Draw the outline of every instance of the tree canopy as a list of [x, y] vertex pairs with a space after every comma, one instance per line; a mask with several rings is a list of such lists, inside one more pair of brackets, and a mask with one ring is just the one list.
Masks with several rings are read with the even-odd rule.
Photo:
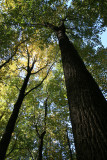
[[19, 159], [37, 159], [41, 142], [40, 140], [43, 138], [43, 148], [42, 155], [43, 159], [71, 159], [76, 160], [76, 154], [71, 122], [70, 120], [68, 103], [61, 59], [61, 55], [58, 43], [56, 32], [52, 32], [54, 28], [56, 31], [58, 26], [59, 27], [64, 23], [65, 27], [65, 31], [67, 35], [72, 42], [82, 58], [87, 68], [91, 73], [97, 82], [105, 97], [106, 97], [106, 57], [107, 49], [101, 44], [100, 35], [105, 31], [107, 24], [107, 13], [106, 9], [107, 3], [106, 1], [88, 0], [74, 0], [70, 1], [66, 0], [27, 0], [29, 1], [21, 0], [5, 0], [0, 2], [1, 15], [0, 16], [1, 21], [0, 26], [0, 42], [1, 46], [0, 51], [0, 100], [0, 138], [2, 138], [4, 132], [15, 105], [21, 92], [22, 87], [25, 81], [27, 75], [31, 70], [25, 90], [23, 93], [23, 98], [20, 110], [16, 121], [14, 130], [12, 133], [11, 139], [5, 158], [14, 160]]

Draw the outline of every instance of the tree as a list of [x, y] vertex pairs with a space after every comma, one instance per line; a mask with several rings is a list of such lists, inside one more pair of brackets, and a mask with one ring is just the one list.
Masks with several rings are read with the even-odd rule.
[[23, 101], [25, 97], [26, 96], [32, 91], [40, 86], [47, 77], [49, 73], [49, 70], [52, 68], [48, 68], [50, 69], [48, 70], [46, 75], [40, 83], [36, 85], [32, 88], [29, 91], [25, 92], [27, 87], [27, 85], [29, 81], [30, 77], [32, 74], [36, 74], [40, 72], [42, 70], [47, 67], [47, 63], [44, 67], [41, 68], [37, 71], [33, 73], [32, 72], [32, 71], [34, 67], [35, 61], [36, 63], [36, 59], [35, 56], [32, 60], [33, 61], [31, 65], [31, 61], [30, 63], [31, 58], [29, 57], [31, 57], [28, 50], [27, 48], [27, 52], [26, 50], [28, 58], [27, 59], [28, 63], [27, 61], [27, 66], [25, 70], [27, 71], [27, 73], [24, 79], [24, 81], [20, 90], [19, 95], [15, 104], [14, 107], [13, 111], [9, 119], [8, 123], [6, 127], [6, 129], [4, 133], [0, 142], [0, 158], [1, 160], [5, 158], [6, 152], [9, 145], [11, 139], [12, 133], [14, 130], [15, 125], [19, 112], [20, 109]]
[[[53, 2], [54, 1], [44, 2], [40, 1], [34, 2], [34, 1], [26, 3], [26, 6], [23, 6], [23, 0], [19, 7], [14, 7], [13, 6], [18, 4], [14, 2], [11, 7], [14, 8], [9, 8], [9, 20], [6, 24], [12, 25], [15, 24], [18, 31], [19, 25], [23, 28], [24, 27], [23, 33], [28, 36], [36, 29], [37, 35], [40, 39], [44, 39], [40, 42], [50, 43], [49, 42], [51, 36], [51, 32], [47, 28], [52, 29], [56, 34], [59, 41], [59, 45], [61, 50], [62, 62], [64, 71], [66, 87], [67, 89], [67, 94], [73, 131], [75, 142], [77, 154], [77, 159], [83, 160], [85, 159], [89, 160], [96, 159], [107, 159], [107, 129], [106, 125], [107, 121], [106, 114], [107, 111], [106, 102], [98, 86], [86, 68], [83, 62], [75, 48], [73, 44], [69, 40], [68, 36], [65, 34], [66, 28], [72, 30], [68, 33], [72, 35], [72, 40], [78, 33], [78, 37], [82, 40], [86, 38], [87, 42], [91, 38], [90, 43], [94, 42], [94, 46], [100, 44], [98, 37], [98, 32], [103, 30], [101, 22], [99, 18], [99, 12], [92, 16], [93, 10], [87, 2], [88, 6], [87, 8], [86, 5], [81, 5], [79, 9], [78, 5], [74, 1], [68, 9], [60, 0], [59, 3], [57, 1]], [[22, 19], [16, 15], [16, 11], [22, 15]], [[25, 12], [23, 15], [20, 11], [20, 10], [25, 9]], [[78, 0], [79, 4], [85, 4], [79, 1]], [[39, 11], [36, 7], [40, 6]], [[59, 12], [62, 8], [63, 12]], [[38, 11], [35, 14], [35, 9]], [[13, 22], [11, 24], [10, 18]], [[28, 9], [28, 12], [26, 12], [26, 9]], [[33, 34], [34, 39], [35, 34]], [[99, 23], [99, 26], [96, 24]]]
[[[106, 133], [107, 128], [106, 125], [107, 117], [106, 119], [107, 108], [107, 104], [100, 90], [90, 74], [86, 69], [82, 61], [73, 45], [68, 39], [63, 30], [59, 30], [60, 36], [58, 37], [62, 55], [62, 60], [64, 71], [65, 76], [65, 80], [67, 91], [69, 106], [72, 124], [75, 142], [77, 154], [77, 158], [82, 160], [89, 159], [106, 159], [107, 155], [107, 151], [106, 153], [107, 147], [106, 143], [107, 137]], [[99, 143], [102, 147], [100, 149]], [[90, 139], [92, 140], [90, 144]]]
[[[69, 119], [69, 114], [67, 102], [66, 93], [64, 85], [63, 73], [62, 66], [60, 68], [60, 61], [57, 59], [58, 60], [57, 67], [53, 68], [53, 70], [49, 75], [43, 84], [37, 89], [33, 91], [29, 94], [27, 96], [24, 100], [20, 109], [19, 115], [16, 123], [14, 131], [12, 134], [11, 140], [5, 159], [13, 159], [13, 160], [21, 158], [21, 159], [25, 159], [27, 158], [32, 159], [36, 159], [38, 156], [38, 149], [40, 141], [36, 133], [36, 128], [35, 130], [34, 122], [37, 122], [38, 126], [39, 133], [41, 134], [44, 130], [44, 114], [45, 116], [44, 109], [45, 111], [44, 104], [44, 99], [48, 98], [47, 97], [47, 93], [46, 90], [48, 91], [50, 96], [49, 95], [48, 103], [49, 105], [47, 109], [48, 109], [47, 124], [46, 130], [46, 134], [44, 138], [43, 153], [43, 159], [51, 159], [49, 158], [57, 159], [62, 156], [63, 160], [64, 158], [69, 159], [69, 149], [67, 144], [65, 128], [66, 127], [65, 123], [71, 123], [67, 120]], [[18, 78], [18, 74], [17, 76], [14, 75], [9, 78], [10, 84], [7, 82], [3, 76], [3, 82], [7, 85], [3, 87], [2, 93], [8, 93], [3, 96], [3, 94], [1, 98], [4, 102], [5, 99], [7, 99], [9, 104], [6, 108], [10, 109], [10, 113], [4, 113], [4, 115], [0, 123], [0, 129], [2, 128], [0, 135], [2, 135], [4, 131], [5, 127], [11, 114], [12, 110], [11, 106], [17, 99], [17, 93], [15, 97], [15, 95], [14, 90], [18, 91], [18, 89], [14, 87], [17, 86], [21, 89], [21, 87], [23, 80], [21, 80], [22, 76]], [[33, 74], [30, 78], [27, 89], [28, 88], [32, 88], [37, 81], [36, 82]], [[16, 74], [16, 71], [12, 73]], [[34, 117], [34, 112], [35, 114], [35, 120]], [[71, 136], [70, 138], [69, 136], [70, 140], [71, 142]], [[4, 104], [1, 105], [4, 106]], [[11, 71], [10, 74], [11, 76]], [[4, 101], [3, 99], [4, 96]]]
[[45, 110], [44, 123], [45, 127], [44, 125], [44, 129], [40, 135], [38, 128], [36, 123], [35, 125], [36, 131], [39, 139], [39, 143], [38, 156], [38, 160], [42, 160], [42, 156], [43, 146], [43, 140], [46, 133], [46, 125], [47, 111], [47, 104], [48, 96], [44, 103]]

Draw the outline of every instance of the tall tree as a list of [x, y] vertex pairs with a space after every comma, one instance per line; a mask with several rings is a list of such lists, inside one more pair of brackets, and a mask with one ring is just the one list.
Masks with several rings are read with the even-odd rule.
[[57, 34], [61, 51], [62, 61], [64, 72], [66, 88], [67, 88], [67, 94], [70, 112], [70, 114], [75, 142], [77, 154], [77, 159], [82, 160], [86, 160], [103, 159], [103, 160], [107, 158], [107, 124], [106, 126], [107, 120], [107, 115], [106, 117], [107, 109], [107, 103], [98, 86], [86, 68], [76, 49], [70, 41], [65, 33], [65, 28], [64, 23], [59, 27], [57, 27], [50, 24], [47, 24], [47, 26], [53, 29]]
[[[21, 3], [15, 3], [15, 0], [11, 5], [10, 3], [8, 14], [7, 21], [2, 23], [10, 26], [14, 25], [16, 30], [23, 30], [23, 34], [29, 36], [32, 34], [33, 39], [36, 35], [38, 39], [41, 40], [41, 44], [46, 43], [52, 42], [51, 38], [52, 32], [48, 28], [52, 29], [55, 32], [58, 39], [61, 52], [62, 62], [64, 71], [66, 88], [67, 88], [67, 94], [69, 106], [70, 114], [75, 142], [77, 154], [77, 159], [82, 160], [107, 159], [107, 129], [106, 125], [107, 121], [106, 115], [107, 111], [107, 104], [98, 86], [86, 68], [83, 62], [73, 44], [69, 40], [68, 35], [73, 42], [75, 37], [77, 37], [83, 41], [85, 39], [87, 44], [90, 38], [90, 43], [94, 43], [94, 47], [101, 43], [100, 42], [97, 34], [103, 31], [102, 25], [103, 26], [105, 25], [104, 21], [101, 22], [102, 18], [100, 18], [100, 12], [95, 12], [95, 8], [97, 1], [94, 6], [87, 1], [86, 5], [84, 1], [78, 1], [78, 3], [74, 0], [70, 7], [65, 6], [66, 1], [37, 1], [32, 1], [26, 2], [26, 5], [24, 5], [24, 1], [21, 1]], [[66, 30], [70, 30], [67, 37]], [[23, 15], [23, 10], [25, 11]]]
[[[42, 160], [43, 159], [42, 156], [43, 158], [42, 154], [43, 148], [43, 143], [44, 137], [46, 133], [46, 125], [47, 111], [47, 104], [48, 96], [44, 103], [45, 110], [44, 123], [45, 127], [44, 125], [44, 129], [41, 134], [40, 132], [39, 134], [39, 131], [36, 123], [35, 126], [38, 138], [39, 138], [39, 143], [38, 156], [38, 160]], [[38, 121], [38, 123], [39, 123], [39, 122]]]
[[[25, 97], [26, 96], [32, 91], [38, 88], [43, 82], [47, 77], [49, 73], [50, 67], [49, 70], [48, 69], [47, 73], [41, 82], [40, 82], [28, 91], [26, 93], [26, 89], [31, 75], [34, 75], [38, 73], [42, 70], [47, 67], [47, 63], [44, 67], [41, 68], [37, 71], [33, 73], [31, 72], [33, 71], [36, 60], [35, 56], [32, 60], [31, 59], [31, 57], [27, 48], [27, 67], [24, 69], [28, 72], [27, 73], [24, 79], [22, 86], [20, 90], [19, 95], [15, 104], [14, 103], [14, 108], [12, 113], [7, 124], [5, 131], [1, 139], [0, 144], [0, 158], [1, 160], [5, 159], [6, 152], [7, 150], [11, 139], [12, 133], [14, 130], [14, 129], [16, 122], [19, 112], [20, 109], [23, 101]], [[33, 61], [32, 64], [30, 61]]]

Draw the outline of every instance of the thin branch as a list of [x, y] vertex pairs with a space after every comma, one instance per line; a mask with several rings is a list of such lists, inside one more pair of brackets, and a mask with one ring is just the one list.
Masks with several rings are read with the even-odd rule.
[[32, 26], [46, 26], [44, 25], [46, 24], [42, 23], [33, 24], [35, 23], [31, 24], [28, 25]]
[[30, 56], [28, 51], [28, 47], [27, 49], [27, 53], [28, 59], [27, 70], [28, 72], [30, 68], [29, 64], [30, 64], [29, 60], [30, 62]]
[[48, 98], [47, 97], [44, 103], [45, 107], [45, 120], [47, 116], [47, 102]]
[[20, 91], [19, 87], [16, 85], [15, 85], [18, 90]]
[[48, 63], [43, 67], [41, 68], [37, 71], [33, 73], [30, 74], [32, 75], [33, 74], [37, 74], [38, 73], [45, 68], [46, 68], [47, 65], [48, 67]]
[[5, 158], [9, 156], [14, 150], [16, 145], [17, 139], [16, 139], [14, 144], [11, 150], [5, 157]]
[[36, 58], [35, 60], [35, 56], [32, 64], [32, 65], [30, 69], [31, 72], [33, 68], [35, 63], [37, 60]]
[[4, 115], [4, 112], [3, 112], [0, 117], [0, 121]]
[[22, 69], [26, 71], [29, 71], [26, 69], [27, 68], [23, 66], [17, 69], [21, 69], [22, 71]]
[[[16, 138], [11, 150], [10, 151], [5, 157], [6, 158], [7, 156], [8, 158], [10, 154], [14, 151], [17, 141], [17, 140], [18, 139]], [[20, 130], [17, 135], [17, 138], [19, 134], [20, 134]]]
[[30, 24], [30, 26], [42, 26], [50, 28], [54, 31], [57, 31], [58, 27], [57, 27], [50, 23], [46, 22], [42, 23], [44, 24]]
[[44, 130], [40, 136], [41, 139], [44, 138], [45, 133], [46, 135], [46, 130], [45, 132]]
[[59, 28], [50, 23], [46, 22], [45, 21], [44, 26], [49, 28], [56, 32], [58, 29]]
[[40, 139], [40, 135], [37, 127], [37, 124], [35, 124], [36, 131], [37, 133], [37, 135]]
[[49, 73], [49, 72], [54, 64], [56, 62], [54, 62], [49, 69], [46, 75], [40, 83], [36, 86], [31, 89], [27, 92], [26, 92], [24, 96], [28, 95], [30, 92], [38, 88], [44, 81], [47, 77]]
[[47, 103], [49, 96], [50, 95], [48, 95], [44, 103], [45, 109], [45, 116], [44, 120], [45, 126], [45, 131], [46, 129], [46, 124], [47, 112], [47, 107], [48, 107]]
[[15, 50], [13, 54], [11, 56], [7, 61], [0, 65], [0, 69], [8, 63], [9, 63], [10, 59], [11, 61], [12, 59], [16, 54], [19, 46], [26, 41], [28, 41], [26, 40], [28, 39], [24, 40], [18, 44], [15, 48]]
[[[36, 117], [35, 119], [35, 112], [34, 114], [34, 126], [36, 130], [37, 135], [40, 139], [40, 136], [39, 131], [37, 126], [37, 122], [35, 122]], [[35, 108], [34, 109], [35, 111]]]
[[67, 17], [68, 17], [66, 14], [65, 18], [61, 19], [62, 23], [63, 22], [67, 21]]

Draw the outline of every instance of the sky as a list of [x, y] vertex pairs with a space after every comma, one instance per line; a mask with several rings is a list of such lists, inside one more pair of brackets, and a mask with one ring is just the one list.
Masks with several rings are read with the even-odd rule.
[[107, 28], [106, 30], [101, 36], [101, 38], [102, 44], [105, 46], [103, 47], [107, 47]]

